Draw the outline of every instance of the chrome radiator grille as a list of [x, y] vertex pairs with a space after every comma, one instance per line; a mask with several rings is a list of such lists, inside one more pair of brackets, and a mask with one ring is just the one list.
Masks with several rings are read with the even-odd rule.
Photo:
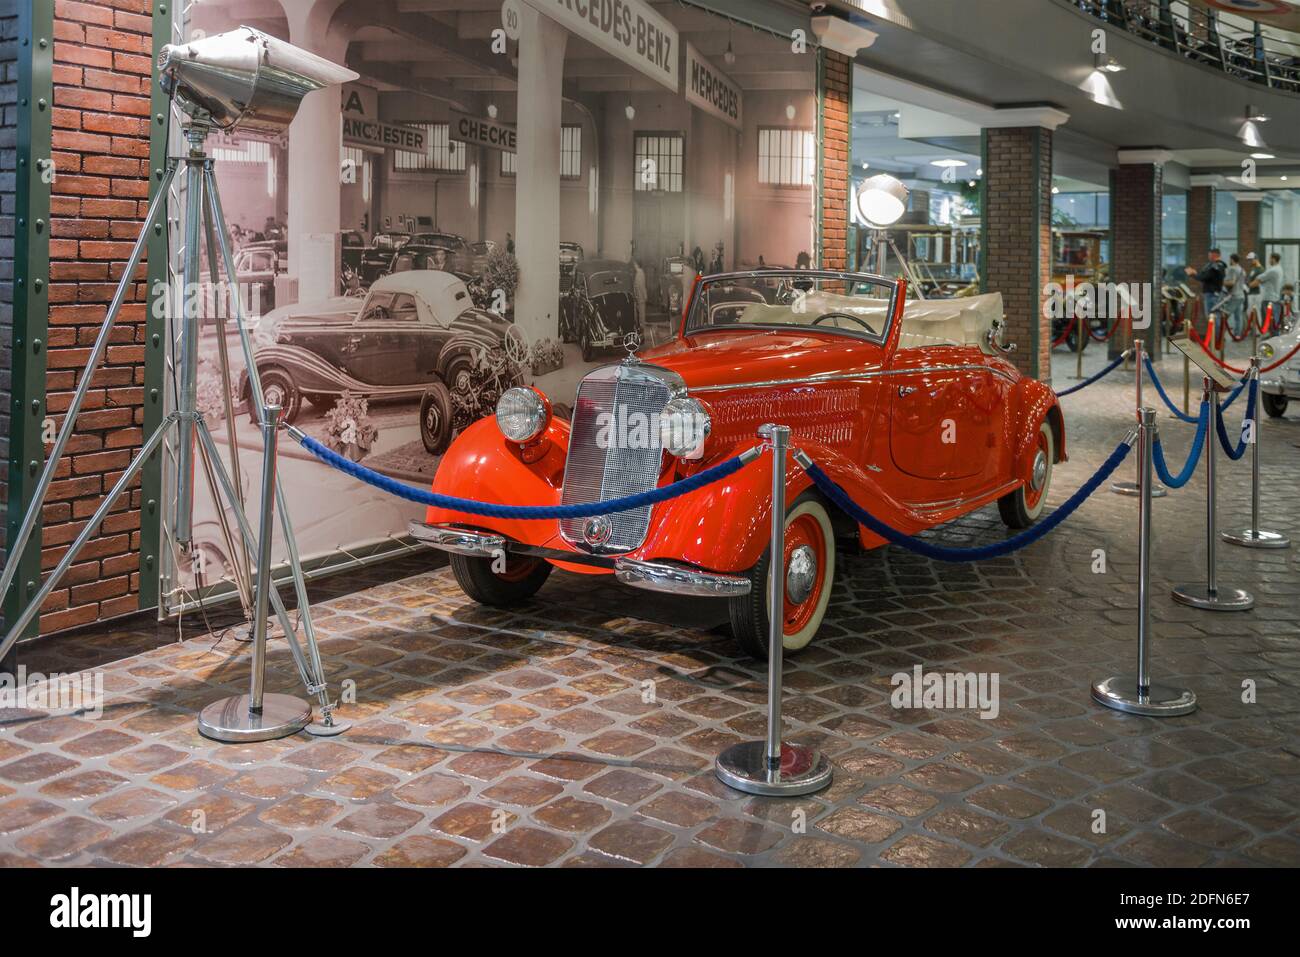
[[[658, 431], [658, 415], [672, 396], [682, 388], [680, 379], [673, 372], [638, 363], [624, 363], [595, 370], [580, 383], [573, 412], [561, 503], [574, 504], [608, 500], [647, 491], [656, 486], [663, 457]], [[562, 519], [559, 526], [564, 539], [586, 550], [601, 553], [629, 552], [643, 543], [651, 515], [648, 507], [610, 514], [610, 534], [606, 543], [595, 545], [588, 543], [583, 533], [588, 519]], [[648, 442], [635, 443], [646, 447], [627, 448], [625, 425], [636, 423], [635, 416], [645, 416]]]

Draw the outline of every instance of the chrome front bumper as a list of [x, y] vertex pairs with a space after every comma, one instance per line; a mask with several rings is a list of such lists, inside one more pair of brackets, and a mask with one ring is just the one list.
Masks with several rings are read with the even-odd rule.
[[[750, 582], [746, 577], [705, 571], [682, 564], [615, 558], [600, 566], [612, 569], [618, 581], [637, 588], [680, 595], [708, 597], [732, 597], [750, 593]], [[408, 528], [409, 534], [418, 541], [443, 551], [467, 556], [492, 558], [511, 551], [511, 543], [504, 536], [449, 526], [430, 525], [422, 522], [411, 522]], [[529, 553], [536, 557], [548, 557], [558, 561], [579, 560], [584, 564], [591, 564], [591, 557], [583, 555], [573, 555], [557, 549], [530, 549]], [[548, 554], [538, 556], [542, 550]]]
[[495, 557], [505, 551], [506, 540], [503, 536], [446, 526], [431, 525], [421, 522], [411, 522], [408, 527], [409, 534], [417, 540], [432, 547], [452, 553], [475, 557]]

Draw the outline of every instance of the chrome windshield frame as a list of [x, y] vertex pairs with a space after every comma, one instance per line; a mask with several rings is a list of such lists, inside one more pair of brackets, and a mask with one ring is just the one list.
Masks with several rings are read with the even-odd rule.
[[[698, 276], [692, 290], [690, 302], [684, 313], [679, 330], [679, 338], [710, 332], [743, 331], [776, 331], [790, 329], [813, 329], [883, 345], [888, 341], [896, 313], [903, 284], [898, 280], [872, 274], [833, 270], [781, 268], [730, 272]], [[706, 322], [693, 325], [704, 287], [715, 283], [728, 284], [783, 279], [793, 282], [827, 280], [844, 282], [849, 289], [856, 283], [868, 283], [886, 287], [890, 290], [885, 324], [879, 335], [828, 326], [797, 326], [789, 324], [730, 324], [723, 326], [714, 326]]]

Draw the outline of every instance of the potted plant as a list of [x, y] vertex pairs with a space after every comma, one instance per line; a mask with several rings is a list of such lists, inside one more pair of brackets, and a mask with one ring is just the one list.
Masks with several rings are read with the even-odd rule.
[[334, 407], [326, 412], [326, 431], [325, 444], [334, 451], [358, 463], [370, 451], [379, 431], [369, 417], [367, 399], [345, 392], [336, 402]]

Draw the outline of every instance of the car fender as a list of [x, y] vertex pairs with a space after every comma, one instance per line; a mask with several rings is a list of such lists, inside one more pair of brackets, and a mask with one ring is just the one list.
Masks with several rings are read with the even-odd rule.
[[[772, 455], [765, 453], [728, 478], [691, 494], [660, 505], [654, 512], [646, 544], [638, 556], [650, 559], [673, 559], [718, 572], [744, 572], [757, 563], [770, 539]], [[891, 498], [868, 473], [836, 450], [814, 443], [795, 443], [855, 501], [869, 508], [872, 515], [909, 535], [927, 527], [928, 523], [907, 507]], [[813, 485], [810, 478], [790, 454], [786, 471], [786, 507]], [[857, 525], [860, 542], [866, 547], [877, 547], [883, 540]], [[729, 454], [738, 455], [751, 446], [747, 443], [736, 446]], [[833, 516], [839, 512], [832, 506], [828, 507]]]
[[[287, 343], [274, 343], [260, 347], [253, 358], [260, 374], [271, 368], [279, 368], [288, 374], [296, 388], [301, 392], [337, 393], [346, 390], [368, 393], [373, 389], [347, 375], [324, 359], [307, 349]], [[247, 390], [247, 370], [241, 374], [241, 395]]]
[[[569, 422], [554, 417], [543, 436], [550, 446], [537, 462], [526, 463], [517, 445], [507, 441], [498, 428], [494, 417], [489, 416], [476, 421], [464, 429], [444, 454], [432, 482], [432, 492], [483, 502], [517, 505], [559, 505], [561, 498], [565, 459], [569, 435]], [[496, 532], [526, 544], [566, 547], [558, 542], [558, 523], [554, 520], [525, 520], [482, 516], [429, 506], [424, 520], [428, 523], [465, 525]]]
[[1037, 380], [1022, 377], [1014, 388], [1013, 414], [1009, 439], [1012, 463], [1012, 476], [1022, 476], [1028, 474], [1041, 424], [1046, 421], [1051, 425], [1055, 442], [1056, 463], [1067, 461], [1066, 444], [1063, 415], [1055, 392], [1046, 384]]

